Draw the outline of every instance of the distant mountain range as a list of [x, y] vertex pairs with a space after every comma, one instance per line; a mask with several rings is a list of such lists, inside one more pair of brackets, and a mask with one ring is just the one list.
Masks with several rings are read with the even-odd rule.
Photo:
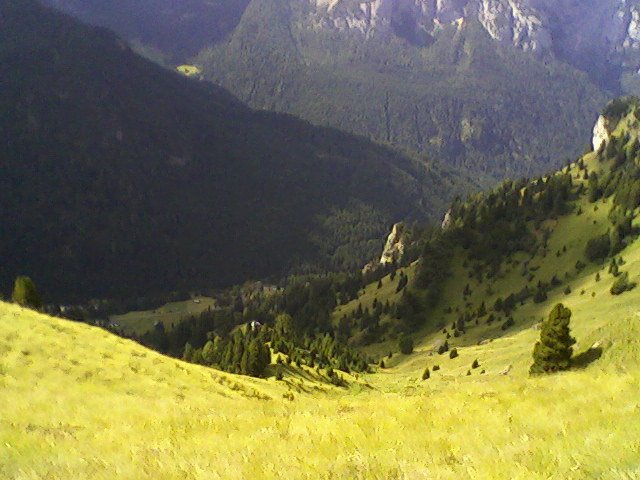
[[448, 199], [470, 185], [437, 164], [420, 161], [334, 129], [316, 127], [287, 115], [253, 111], [220, 88], [167, 71], [133, 53], [126, 43], [102, 28], [89, 27], [31, 0], [13, 0], [0, 3], [0, 138], [0, 282], [6, 289], [17, 274], [30, 274], [49, 300], [133, 295], [231, 285], [249, 279], [296, 271], [353, 268], [373, 257], [390, 225], [401, 218], [427, 219], [440, 217]]
[[[89, 21], [111, 27], [139, 45], [158, 50], [174, 63], [195, 62], [203, 69], [203, 77], [224, 86], [254, 107], [293, 113], [317, 124], [333, 126], [401, 147], [438, 157], [457, 167], [498, 177], [532, 174], [557, 166], [555, 160], [579, 155], [587, 138], [583, 136], [608, 98], [621, 93], [640, 93], [640, 3], [636, 1], [510, 0], [255, 0], [230, 3], [193, 0], [177, 9], [164, 0], [120, 1], [98, 7], [90, 0], [46, 0]], [[139, 18], [136, 29], [120, 19], [128, 13]], [[206, 14], [214, 11], [225, 20], [221, 26]], [[148, 32], [164, 32], [162, 43]], [[210, 27], [204, 35], [199, 27], [206, 23]], [[192, 59], [185, 51], [201, 53]]]

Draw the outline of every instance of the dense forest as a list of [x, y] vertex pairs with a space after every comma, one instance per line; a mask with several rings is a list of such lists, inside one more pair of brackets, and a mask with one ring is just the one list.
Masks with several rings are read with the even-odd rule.
[[0, 258], [0, 282], [7, 288], [19, 273], [33, 277], [48, 301], [70, 302], [95, 298], [151, 296], [168, 292], [220, 287], [273, 275], [359, 268], [376, 253], [391, 224], [401, 218], [432, 219], [440, 217], [449, 198], [469, 187], [468, 181], [433, 162], [411, 157], [333, 129], [315, 127], [287, 115], [252, 111], [221, 88], [181, 77], [137, 56], [123, 41], [104, 29], [85, 26], [34, 1], [10, 1], [0, 4], [3, 27], [0, 32], [0, 135], [7, 140], [0, 145]]
[[495, 42], [477, 22], [465, 22], [464, 27], [446, 26], [427, 42], [417, 43], [402, 37], [379, 34], [363, 35], [355, 29], [343, 31], [313, 26], [307, 2], [262, 0], [251, 2], [229, 39], [203, 51], [192, 61], [203, 68], [203, 77], [224, 86], [252, 106], [292, 113], [317, 124], [330, 125], [410, 150], [429, 154], [461, 169], [479, 172], [500, 180], [506, 177], [531, 176], [558, 167], [563, 158], [574, 158], [583, 151], [593, 114], [602, 108], [606, 98], [586, 75], [552, 58], [539, 59], [532, 55]]

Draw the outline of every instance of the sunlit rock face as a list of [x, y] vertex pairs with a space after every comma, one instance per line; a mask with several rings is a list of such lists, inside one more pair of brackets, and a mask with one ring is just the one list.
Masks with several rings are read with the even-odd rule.
[[600, 116], [594, 128], [593, 135], [592, 143], [594, 152], [597, 151], [609, 142], [610, 136], [609, 128], [607, 119], [603, 116]]
[[640, 1], [636, 0], [401, 0], [309, 0], [311, 6], [307, 20], [315, 27], [357, 31], [367, 36], [375, 32], [418, 33], [434, 34], [447, 25], [460, 26], [469, 21], [478, 21], [492, 38], [500, 42], [512, 45], [523, 50], [543, 53], [555, 51], [583, 54], [588, 51], [599, 50], [605, 55], [632, 56], [634, 61], [640, 47]]

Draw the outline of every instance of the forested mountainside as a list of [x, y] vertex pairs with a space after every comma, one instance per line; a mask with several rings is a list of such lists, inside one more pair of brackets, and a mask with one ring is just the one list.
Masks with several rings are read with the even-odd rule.
[[[368, 36], [380, 32], [397, 36], [414, 45], [428, 45], [448, 24], [473, 21], [478, 22], [494, 41], [524, 51], [534, 52], [537, 56], [552, 56], [585, 72], [599, 85], [611, 91], [638, 92], [638, 62], [640, 58], [640, 3], [628, 0], [609, 0], [578, 2], [571, 0], [416, 0], [387, 0], [365, 1], [339, 0], [300, 0], [300, 4], [307, 5], [308, 24], [315, 30], [356, 31]], [[178, 4], [164, 0], [118, 0], [106, 3], [93, 0], [43, 0], [48, 3], [90, 22], [111, 28], [126, 38], [163, 52], [176, 61], [225, 39], [235, 28], [251, 0], [187, 0]]]
[[551, 58], [544, 60], [494, 41], [477, 21], [448, 24], [425, 44], [414, 44], [388, 31], [326, 28], [322, 15], [317, 17], [307, 3], [294, 0], [284, 2], [261, 0], [250, 4], [229, 40], [202, 52], [193, 62], [203, 70], [202, 76], [224, 86], [255, 107], [294, 113], [317, 124], [329, 125], [368, 136], [376, 140], [430, 154], [459, 169], [483, 173], [499, 178], [536, 174], [556, 166], [557, 158], [573, 157], [582, 152], [587, 139], [584, 135], [604, 102], [604, 96], [585, 74]]
[[0, 280], [7, 286], [18, 273], [33, 276], [51, 301], [97, 296], [121, 296], [226, 285], [291, 270], [338, 269], [359, 267], [376, 252], [390, 225], [399, 218], [437, 218], [460, 185], [457, 178], [434, 164], [418, 161], [339, 131], [315, 127], [289, 116], [252, 111], [221, 88], [183, 78], [135, 55], [125, 43], [108, 31], [81, 24], [32, 0], [1, 3], [0, 60], [0, 133], [4, 141], [0, 147], [0, 258]]
[[[254, 107], [293, 113], [317, 124], [333, 126], [416, 151], [427, 153], [460, 168], [500, 178], [536, 174], [557, 166], [557, 158], [571, 158], [582, 152], [586, 138], [582, 135], [612, 92], [633, 91], [638, 50], [635, 23], [637, 6], [612, 0], [597, 3], [464, 0], [428, 1], [378, 0], [372, 2], [292, 0], [285, 1], [255, 0], [247, 5], [234, 28], [221, 31], [220, 41], [210, 43], [194, 60], [183, 55], [181, 62], [197, 64], [204, 78], [223, 85]], [[84, 0], [67, 0], [57, 4], [75, 13], [82, 5], [90, 18], [92, 10]], [[145, 21], [162, 23], [154, 9], [148, 7]], [[96, 13], [95, 20], [119, 30], [115, 20], [99, 19]], [[110, 10], [112, 17], [130, 7], [120, 5]], [[124, 32], [127, 38], [137, 41], [142, 35]], [[167, 37], [176, 37], [166, 28]], [[203, 38], [194, 31], [193, 38]]]

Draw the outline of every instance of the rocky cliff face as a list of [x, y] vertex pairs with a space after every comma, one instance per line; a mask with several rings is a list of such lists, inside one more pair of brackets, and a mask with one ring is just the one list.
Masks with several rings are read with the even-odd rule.
[[[376, 34], [400, 36], [415, 44], [428, 45], [442, 29], [452, 26], [460, 28], [467, 22], [479, 22], [487, 33], [496, 41], [542, 55], [553, 54], [573, 65], [590, 72], [600, 83], [619, 83], [622, 74], [637, 74], [640, 67], [640, 0], [295, 0], [296, 6], [305, 10], [304, 27], [319, 30], [353, 31], [368, 36]], [[114, 29], [122, 36], [158, 48], [176, 60], [185, 61], [197, 51], [225, 39], [236, 27], [251, 0], [185, 0], [179, 3], [172, 0], [121, 0], [110, 2], [95, 0], [42, 0], [47, 3], [88, 21]], [[635, 87], [640, 91], [640, 76]]]
[[[640, 0], [586, 0], [578, 2], [574, 0], [309, 0], [311, 8], [307, 12], [310, 27], [357, 31], [367, 36], [392, 33], [419, 42], [426, 42], [447, 25], [461, 27], [465, 22], [478, 21], [494, 40], [527, 51], [557, 55], [568, 62], [581, 67], [605, 69], [613, 66], [637, 73], [640, 67]], [[605, 76], [607, 72], [595, 72]]]
[[387, 239], [384, 249], [379, 262], [382, 265], [388, 265], [400, 261], [404, 253], [405, 247], [404, 236], [405, 228], [403, 223], [396, 223], [393, 227], [391, 232]]
[[605, 117], [601, 115], [598, 120], [594, 128], [593, 132], [593, 136], [592, 143], [594, 151], [598, 151], [602, 146], [607, 144], [610, 140], [609, 123]]

